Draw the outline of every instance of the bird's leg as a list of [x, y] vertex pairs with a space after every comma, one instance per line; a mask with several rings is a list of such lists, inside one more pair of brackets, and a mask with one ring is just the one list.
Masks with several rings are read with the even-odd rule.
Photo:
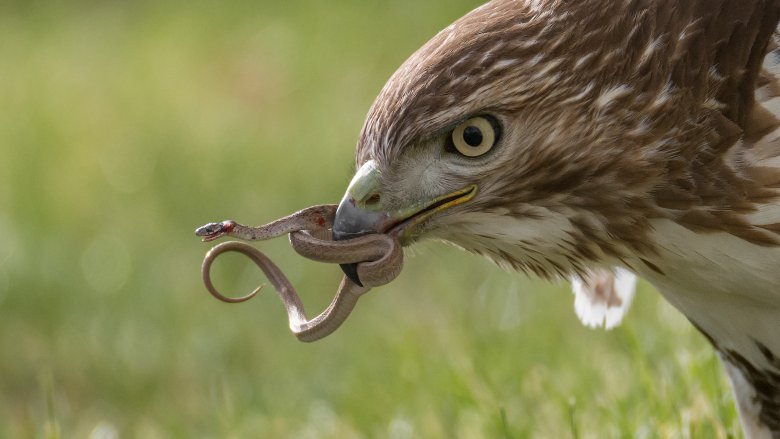
[[231, 236], [242, 240], [251, 241], [271, 239], [294, 231], [305, 230], [315, 231], [319, 230], [324, 231], [331, 228], [337, 205], [315, 205], [264, 225], [256, 227], [246, 226], [231, 220], [206, 224], [195, 230], [196, 236], [201, 236], [204, 242], [215, 240], [223, 236]]

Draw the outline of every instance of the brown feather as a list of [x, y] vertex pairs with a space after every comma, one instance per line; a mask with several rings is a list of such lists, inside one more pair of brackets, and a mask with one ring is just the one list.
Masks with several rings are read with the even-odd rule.
[[570, 218], [579, 233], [573, 238], [578, 256], [587, 261], [624, 257], [627, 251], [641, 255], [653, 255], [649, 219], [669, 218], [696, 232], [725, 232], [762, 246], [780, 245], [780, 236], [775, 229], [755, 226], [746, 217], [761, 204], [775, 201], [780, 174], [776, 167], [751, 167], [751, 151], [763, 148], [765, 156], [780, 156], [780, 142], [760, 143], [761, 135], [777, 129], [779, 123], [756, 104], [753, 89], [778, 87], [774, 76], [762, 71], [762, 62], [780, 15], [779, 0], [635, 0], [529, 1], [495, 0], [471, 12], [434, 37], [401, 66], [385, 86], [370, 111], [358, 144], [358, 165], [371, 158], [390, 169], [410, 147], [446, 132], [469, 116], [489, 111], [516, 120], [527, 134], [516, 156], [497, 165], [481, 186], [489, 189], [471, 205], [474, 210], [509, 208], [511, 216], [524, 217], [539, 208], [580, 212], [580, 218], [596, 218], [598, 223]]

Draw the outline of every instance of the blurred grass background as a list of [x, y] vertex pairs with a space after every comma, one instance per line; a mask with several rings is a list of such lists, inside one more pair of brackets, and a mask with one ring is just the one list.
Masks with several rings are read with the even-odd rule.
[[[171, 437], [242, 438], [476, 438], [739, 437], [738, 421], [715, 355], [688, 323], [644, 283], [624, 326], [609, 332], [587, 330], [576, 321], [567, 285], [554, 285], [501, 270], [480, 259], [436, 243], [414, 248], [400, 279], [367, 295], [344, 326], [331, 337], [313, 344], [299, 343], [289, 332], [279, 299], [269, 292], [246, 304], [231, 306], [213, 300], [199, 282], [199, 264], [208, 247], [193, 236], [195, 226], [229, 217], [249, 224], [265, 222], [311, 204], [338, 202], [351, 175], [355, 140], [370, 103], [393, 70], [433, 34], [480, 2], [461, 0], [332, 0], [327, 2], [189, 1], [89, 2], [40, 1], [0, 3], [0, 437], [166, 438]], [[340, 277], [339, 269], [301, 260], [282, 239], [260, 246], [283, 267], [313, 313], [328, 304]], [[217, 264], [218, 286], [237, 293], [263, 282], [258, 269], [229, 254]]]

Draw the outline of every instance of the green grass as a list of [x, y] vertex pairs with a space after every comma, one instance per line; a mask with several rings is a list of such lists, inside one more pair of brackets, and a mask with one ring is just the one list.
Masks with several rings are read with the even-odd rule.
[[[215, 2], [61, 2], [49, 1], [7, 3], [0, 5], [0, 357], [0, 437], [401, 438], [594, 438], [739, 437], [738, 421], [714, 353], [684, 319], [644, 283], [624, 326], [610, 332], [585, 330], [576, 320], [568, 287], [505, 272], [476, 257], [433, 243], [414, 248], [399, 279], [366, 295], [348, 322], [333, 336], [311, 345], [298, 342], [289, 332], [279, 299], [269, 292], [244, 305], [224, 305], [210, 297], [199, 282], [199, 264], [208, 247], [192, 235], [196, 225], [226, 218], [257, 224], [312, 204], [337, 202], [350, 178], [355, 140], [368, 106], [394, 68], [434, 33], [477, 4], [467, 1]], [[282, 239], [261, 245], [285, 269], [312, 312], [326, 306], [341, 276], [338, 268], [301, 260]], [[218, 285], [240, 293], [263, 281], [257, 269], [229, 254], [217, 264]]]

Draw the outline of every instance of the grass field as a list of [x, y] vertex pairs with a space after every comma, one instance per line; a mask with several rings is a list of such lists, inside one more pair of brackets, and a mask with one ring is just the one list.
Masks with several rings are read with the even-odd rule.
[[[402, 275], [391, 284], [369, 293], [337, 334], [314, 344], [300, 343], [290, 334], [280, 300], [269, 292], [243, 305], [225, 305], [210, 298], [199, 281], [199, 264], [208, 247], [193, 236], [195, 226], [228, 217], [245, 223], [262, 223], [311, 204], [337, 202], [351, 175], [355, 141], [368, 107], [388, 76], [418, 46], [478, 2], [461, 0], [334, 0], [326, 2], [219, 2], [213, 1], [61, 2], [49, 1], [0, 3], [0, 437], [5, 438], [497, 438], [721, 438], [741, 436], [729, 389], [714, 353], [684, 319], [644, 283], [624, 326], [609, 332], [587, 330], [577, 322], [567, 284], [555, 285], [502, 270], [476, 257], [433, 242], [413, 248]], [[312, 312], [327, 305], [341, 276], [338, 268], [301, 260], [282, 239], [261, 245], [285, 270]], [[258, 271], [238, 256], [227, 256], [217, 264], [218, 285], [238, 294], [264, 281]]]

